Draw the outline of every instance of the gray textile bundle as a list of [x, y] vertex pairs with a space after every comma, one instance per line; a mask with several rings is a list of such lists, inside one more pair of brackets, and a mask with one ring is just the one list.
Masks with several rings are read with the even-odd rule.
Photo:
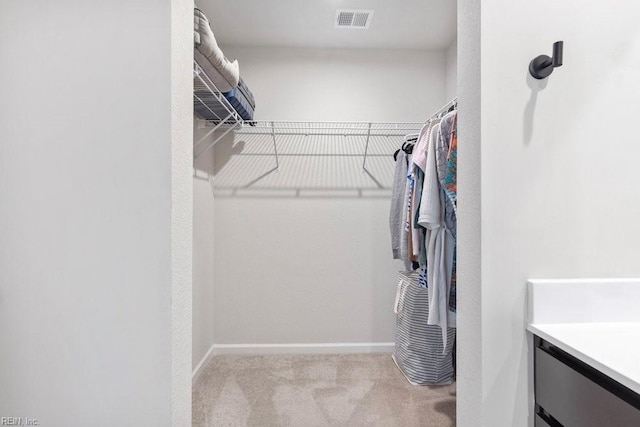
[[227, 92], [238, 86], [240, 76], [239, 69], [239, 65], [237, 60], [229, 61], [219, 47], [210, 26], [209, 21], [205, 15], [198, 9], [194, 9], [194, 31], [196, 35], [194, 39], [196, 49], [209, 63], [214, 68], [217, 73], [213, 73], [208, 70], [208, 67], [196, 58], [197, 61], [221, 92]]

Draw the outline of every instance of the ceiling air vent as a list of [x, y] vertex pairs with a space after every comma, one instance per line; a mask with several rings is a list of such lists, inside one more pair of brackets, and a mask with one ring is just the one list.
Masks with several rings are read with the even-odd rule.
[[336, 11], [335, 28], [350, 29], [368, 29], [371, 21], [374, 10], [354, 9], [339, 9]]

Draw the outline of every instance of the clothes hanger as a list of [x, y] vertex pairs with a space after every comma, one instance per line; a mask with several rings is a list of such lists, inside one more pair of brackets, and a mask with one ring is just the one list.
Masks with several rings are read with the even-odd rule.
[[405, 141], [402, 145], [402, 147], [394, 152], [394, 161], [397, 161], [397, 157], [399, 153], [401, 150], [408, 154], [412, 154], [415, 145], [413, 142], [409, 141]]
[[393, 156], [395, 161], [397, 161], [397, 157], [400, 150], [404, 150], [403, 151], [408, 154], [412, 154], [413, 148], [418, 139], [419, 135], [418, 133], [414, 134], [405, 135], [403, 145], [402, 143], [401, 149], [399, 149], [395, 151]]
[[418, 140], [419, 134], [409, 134], [404, 137], [404, 141], [407, 142], [414, 142]]
[[405, 153], [410, 154], [412, 154], [415, 144], [409, 142], [405, 142], [402, 147], [402, 149]]

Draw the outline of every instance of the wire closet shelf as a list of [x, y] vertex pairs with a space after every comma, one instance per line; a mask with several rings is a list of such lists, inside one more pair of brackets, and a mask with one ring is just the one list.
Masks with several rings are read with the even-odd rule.
[[277, 147], [276, 136], [329, 136], [360, 137], [367, 138], [383, 136], [387, 138], [404, 137], [406, 134], [416, 132], [422, 127], [423, 123], [385, 123], [363, 122], [321, 122], [299, 121], [244, 121], [216, 85], [207, 75], [196, 61], [194, 61], [193, 75], [194, 89], [193, 95], [194, 109], [197, 114], [209, 129], [194, 145], [194, 161], [211, 149], [218, 142], [231, 132], [237, 135], [269, 135], [273, 137], [274, 155], [277, 156]]
[[[210, 184], [219, 190], [240, 188], [244, 189], [269, 186], [303, 188], [307, 190], [355, 188], [362, 189], [387, 189], [392, 183], [386, 182], [393, 174], [393, 153], [402, 143], [407, 135], [417, 134], [425, 123], [323, 122], [279, 121], [256, 121], [235, 126], [233, 132], [224, 143], [223, 152], [239, 148], [233, 155], [233, 159]], [[196, 154], [196, 159], [222, 139], [214, 138], [207, 148]], [[247, 175], [256, 175], [255, 179], [245, 179]], [[362, 178], [357, 177], [358, 169], [362, 174]], [[284, 175], [276, 172], [285, 171]]]
[[346, 137], [353, 136], [366, 137], [368, 136], [401, 137], [420, 129], [423, 125], [421, 122], [417, 123], [412, 122], [402, 123], [358, 122], [322, 122], [300, 121], [256, 121], [250, 123], [252, 126], [243, 125], [242, 128], [236, 131], [237, 134], [269, 134], [299, 136], [342, 136]]
[[223, 94], [198, 64], [194, 61], [193, 79], [194, 87], [193, 91], [194, 101], [194, 110], [204, 117], [210, 122], [220, 126], [234, 127], [242, 124], [242, 119], [230, 103]]
[[[196, 160], [211, 149], [226, 137], [231, 138], [243, 147], [243, 151], [235, 155], [265, 160], [265, 157], [271, 157], [275, 164], [267, 173], [280, 172], [281, 158], [285, 158], [288, 168], [292, 157], [352, 158], [348, 161], [353, 167], [360, 168], [362, 173], [369, 176], [377, 188], [388, 187], [373, 175], [382, 176], [390, 175], [388, 171], [377, 164], [382, 161], [385, 168], [393, 168], [384, 160], [391, 159], [392, 154], [402, 143], [408, 135], [416, 136], [427, 121], [423, 122], [338, 122], [257, 120], [249, 121], [243, 120], [223, 94], [194, 60], [194, 109], [199, 119], [199, 127], [205, 129], [194, 145], [194, 170]], [[457, 99], [452, 99], [429, 118], [436, 117], [451, 107], [455, 107]], [[368, 170], [367, 158], [376, 158], [373, 165], [375, 171]], [[250, 169], [255, 169], [259, 166], [253, 163]], [[355, 165], [358, 157], [360, 166]]]

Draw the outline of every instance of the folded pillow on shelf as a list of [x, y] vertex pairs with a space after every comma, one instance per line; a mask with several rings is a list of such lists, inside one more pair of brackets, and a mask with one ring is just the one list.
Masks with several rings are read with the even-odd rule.
[[194, 41], [195, 46], [194, 53], [194, 58], [216, 86], [220, 92], [227, 92], [237, 87], [240, 79], [238, 60], [229, 61], [217, 44], [215, 37], [211, 29], [209, 21], [202, 11], [196, 8], [194, 11], [194, 30], [195, 34]]

